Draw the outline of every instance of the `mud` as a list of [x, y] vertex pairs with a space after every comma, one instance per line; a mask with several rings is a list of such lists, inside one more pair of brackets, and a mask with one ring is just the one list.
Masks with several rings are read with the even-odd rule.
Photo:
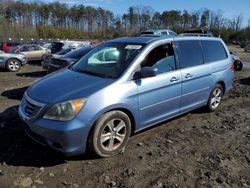
[[49, 149], [36, 144], [25, 135], [17, 114], [17, 106], [26, 88], [37, 79], [41, 78], [44, 74], [40, 66], [28, 65], [17, 73], [11, 73], [0, 70], [0, 187], [119, 187], [198, 187], [250, 187], [250, 69], [235, 73], [234, 86], [232, 92], [225, 97], [218, 111], [211, 113], [206, 113], [202, 108], [174, 119], [157, 125], [130, 138], [124, 154], [105, 159], [98, 159], [88, 154], [71, 158], [67, 158]]

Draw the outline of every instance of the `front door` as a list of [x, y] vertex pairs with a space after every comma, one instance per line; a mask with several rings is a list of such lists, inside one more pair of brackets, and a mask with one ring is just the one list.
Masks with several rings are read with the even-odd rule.
[[146, 56], [144, 60], [141, 64], [141, 67], [151, 67], [155, 68], [156, 72], [156, 76], [154, 77], [143, 78], [136, 81], [138, 88], [139, 114], [140, 118], [140, 129], [145, 127], [156, 123], [171, 117], [177, 115], [179, 112], [181, 97], [181, 71], [176, 69], [176, 65], [174, 51], [171, 43], [167, 44], [161, 45], [155, 48]]

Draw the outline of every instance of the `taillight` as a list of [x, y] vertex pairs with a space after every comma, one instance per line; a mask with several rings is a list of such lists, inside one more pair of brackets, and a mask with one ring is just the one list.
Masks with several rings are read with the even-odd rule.
[[234, 72], [234, 63], [231, 63], [230, 66], [231, 71]]

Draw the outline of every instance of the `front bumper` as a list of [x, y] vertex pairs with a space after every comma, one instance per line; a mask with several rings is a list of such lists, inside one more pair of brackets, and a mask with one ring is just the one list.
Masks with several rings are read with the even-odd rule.
[[26, 115], [22, 105], [19, 105], [19, 110], [18, 110], [20, 118], [24, 121], [24, 129], [28, 136], [35, 141], [45, 146], [49, 146], [51, 148], [62, 153], [67, 156], [72, 156], [81, 154], [85, 153], [88, 135], [90, 130], [90, 126], [83, 123], [81, 120], [77, 119], [77, 117], [70, 121], [54, 121], [36, 117], [31, 119]]

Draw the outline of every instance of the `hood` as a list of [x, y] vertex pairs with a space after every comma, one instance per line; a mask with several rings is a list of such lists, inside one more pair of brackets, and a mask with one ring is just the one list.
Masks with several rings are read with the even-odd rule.
[[69, 100], [82, 98], [86, 98], [97, 91], [114, 82], [114, 80], [108, 79], [103, 78], [90, 75], [77, 72], [68, 69], [64, 69], [61, 71], [56, 72], [45, 77], [32, 85], [27, 91], [28, 96], [37, 101], [43, 103], [50, 104], [54, 104], [60, 102], [68, 101]]

